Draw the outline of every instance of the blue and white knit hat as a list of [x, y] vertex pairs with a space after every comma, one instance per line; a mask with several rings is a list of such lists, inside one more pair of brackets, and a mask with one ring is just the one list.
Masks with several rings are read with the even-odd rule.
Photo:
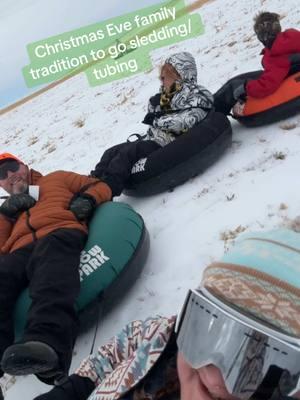
[[202, 285], [213, 294], [242, 311], [274, 326], [287, 333], [300, 337], [300, 234], [289, 230], [282, 229], [265, 233], [247, 234], [237, 243], [231, 251], [226, 254], [220, 262], [213, 263], [204, 270]]

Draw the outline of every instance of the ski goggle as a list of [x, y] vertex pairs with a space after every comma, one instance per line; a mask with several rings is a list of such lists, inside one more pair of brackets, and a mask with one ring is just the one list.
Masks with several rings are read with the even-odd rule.
[[247, 400], [253, 395], [264, 390], [263, 385], [267, 380], [270, 385], [270, 373], [275, 370], [277, 379], [274, 383], [276, 390], [282, 396], [294, 396], [300, 389], [300, 339], [283, 333], [275, 328], [256, 319], [252, 319], [223, 303], [205, 289], [196, 289], [189, 292], [182, 310], [178, 318], [176, 326], [178, 348], [186, 360], [193, 368], [197, 369], [212, 364], [220, 369], [228, 392], [240, 399]]
[[8, 176], [8, 171], [15, 172], [19, 170], [20, 164], [18, 161], [14, 160], [7, 160], [7, 161], [0, 163], [0, 180], [3, 180], [7, 178]]

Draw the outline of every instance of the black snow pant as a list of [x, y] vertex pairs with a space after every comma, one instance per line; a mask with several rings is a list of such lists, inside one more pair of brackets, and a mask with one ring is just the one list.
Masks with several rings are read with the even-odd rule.
[[91, 175], [96, 177], [104, 181], [110, 186], [113, 196], [119, 196], [122, 192], [126, 183], [130, 176], [133, 165], [140, 159], [146, 157], [153, 152], [162, 147], [154, 141], [150, 140], [138, 140], [134, 142], [125, 142], [112, 147], [105, 151], [99, 163], [96, 165], [95, 170], [91, 171]]
[[72, 352], [78, 329], [78, 319], [74, 305], [80, 289], [79, 267], [81, 250], [85, 247], [86, 234], [76, 229], [59, 229], [36, 241], [9, 254], [0, 255], [0, 359], [7, 347], [14, 343], [14, 324], [13, 317], [15, 304], [21, 292], [28, 286], [31, 300], [31, 305], [27, 315], [25, 330], [21, 342], [34, 341], [41, 341], [51, 346], [58, 354], [61, 366], [62, 372], [67, 372], [71, 363]]
[[222, 113], [225, 115], [229, 115], [233, 107], [237, 101], [234, 97], [234, 92], [236, 88], [242, 84], [245, 84], [248, 79], [257, 79], [262, 72], [263, 71], [252, 71], [254, 72], [249, 72], [238, 76], [231, 79], [224, 84], [214, 95], [214, 103], [215, 111]]

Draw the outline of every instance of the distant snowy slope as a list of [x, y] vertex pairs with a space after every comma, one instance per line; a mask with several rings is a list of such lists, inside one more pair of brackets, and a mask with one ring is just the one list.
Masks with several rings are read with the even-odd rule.
[[[145, 219], [151, 238], [151, 249], [148, 261], [138, 281], [124, 298], [123, 303], [100, 322], [96, 344], [103, 343], [129, 320], [159, 313], [164, 314], [176, 313], [182, 302], [187, 289], [199, 284], [203, 268], [213, 260], [219, 259], [232, 243], [243, 231], [268, 229], [289, 224], [300, 212], [299, 170], [300, 148], [300, 114], [295, 118], [263, 128], [247, 129], [233, 121], [233, 144], [219, 161], [206, 172], [171, 192], [143, 199], [121, 196], [118, 200], [131, 204]], [[0, 117], [0, 134], [1, 150], [15, 153], [35, 168], [45, 173], [57, 169], [63, 169], [86, 173], [92, 169], [106, 148], [125, 140], [133, 132], [145, 133], [146, 129], [140, 122], [145, 114], [148, 98], [156, 92], [159, 86], [158, 67], [169, 53], [185, 50], [192, 52], [198, 61], [199, 82], [214, 92], [229, 78], [239, 73], [260, 68], [260, 45], [252, 32], [253, 16], [261, 9], [277, 12], [283, 15], [282, 24], [284, 28], [300, 26], [299, 2], [295, 0], [216, 0], [203, 6], [199, 11], [204, 21], [206, 31], [203, 36], [152, 52], [153, 71], [97, 88], [90, 88], [84, 75], [78, 76], [7, 114]], [[8, 379], [7, 400], [31, 400], [34, 396], [50, 389], [32, 377]], [[90, 351], [94, 328], [79, 337], [75, 349], [72, 370], [77, 366], [82, 357]]]

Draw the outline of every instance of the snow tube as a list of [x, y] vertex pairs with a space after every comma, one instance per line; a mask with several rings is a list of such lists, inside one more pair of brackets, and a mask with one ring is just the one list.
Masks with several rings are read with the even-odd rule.
[[[89, 235], [85, 248], [81, 253], [80, 271], [81, 289], [76, 304], [77, 311], [82, 310], [91, 302], [101, 295], [106, 299], [111, 300], [122, 295], [125, 290], [129, 287], [138, 275], [145, 262], [149, 248], [149, 237], [142, 217], [138, 214], [127, 204], [115, 202], [107, 202], [98, 208], [89, 226]], [[20, 339], [26, 323], [26, 315], [31, 302], [27, 288], [20, 296], [17, 302], [15, 310], [15, 336], [17, 340]]]
[[133, 167], [131, 176], [126, 186], [125, 194], [135, 196], [144, 196], [156, 194], [165, 191], [170, 190], [202, 172], [217, 160], [231, 143], [232, 137], [232, 131], [230, 123], [226, 116], [220, 113], [211, 112], [204, 121], [196, 125], [186, 133], [181, 135], [177, 139], [166, 146], [155, 151], [146, 158], [139, 160]]
[[[235, 117], [240, 123], [246, 126], [253, 127], [260, 126], [276, 122], [291, 117], [300, 111], [300, 72], [298, 72], [285, 79], [279, 88], [271, 95], [260, 99], [250, 97], [246, 100], [243, 116]], [[247, 73], [242, 75], [247, 79]]]

